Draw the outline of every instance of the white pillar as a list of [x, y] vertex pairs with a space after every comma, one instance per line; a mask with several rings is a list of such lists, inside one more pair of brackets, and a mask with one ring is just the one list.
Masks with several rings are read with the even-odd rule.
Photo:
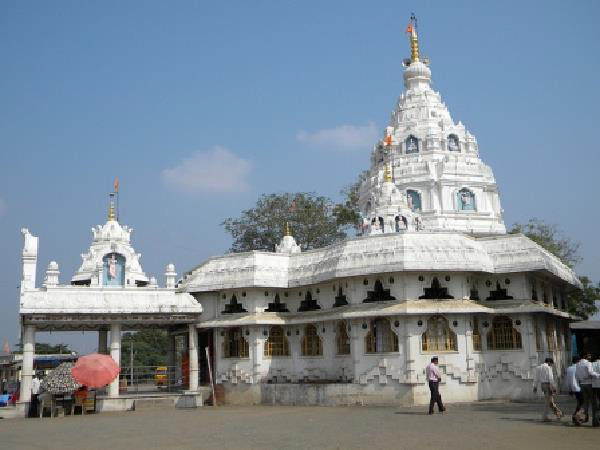
[[32, 377], [34, 372], [33, 367], [35, 351], [35, 327], [31, 325], [25, 325], [23, 332], [23, 351], [22, 374], [22, 379], [20, 391], [20, 403], [29, 403], [31, 399], [31, 387]]
[[195, 324], [189, 324], [189, 391], [197, 391], [198, 389], [199, 366], [198, 363], [198, 336], [197, 329]]
[[[114, 361], [120, 366], [121, 335], [121, 324], [111, 324], [111, 332], [110, 336], [111, 340], [110, 349], [110, 354]], [[119, 376], [109, 384], [109, 397], [119, 397]]]
[[99, 330], [98, 335], [98, 353], [103, 354], [108, 354], [108, 331], [106, 330]]

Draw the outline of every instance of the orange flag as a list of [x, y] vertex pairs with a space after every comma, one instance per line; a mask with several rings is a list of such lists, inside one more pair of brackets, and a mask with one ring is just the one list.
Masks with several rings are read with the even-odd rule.
[[119, 182], [118, 177], [115, 177], [114, 184], [113, 183], [114, 191], [114, 192], [118, 192], [119, 186]]
[[412, 25], [413, 24], [409, 23], [406, 30], [406, 33], [412, 33], [413, 29]]
[[392, 137], [391, 135], [387, 135], [384, 140], [384, 141], [387, 146], [391, 146], [392, 144]]

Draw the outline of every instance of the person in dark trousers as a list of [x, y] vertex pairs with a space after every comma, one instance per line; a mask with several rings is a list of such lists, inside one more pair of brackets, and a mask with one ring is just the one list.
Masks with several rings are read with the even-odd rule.
[[595, 372], [590, 361], [591, 355], [587, 351], [576, 365], [575, 377], [581, 389], [583, 396], [583, 405], [584, 417], [582, 422], [589, 422], [589, 410], [591, 405], [592, 413], [592, 425], [596, 426], [600, 425], [600, 421], [597, 412], [597, 406], [593, 396], [593, 391], [592, 380], [600, 378], [600, 373]]
[[437, 402], [439, 412], [442, 413], [445, 411], [445, 407], [443, 405], [441, 396], [439, 392], [439, 382], [441, 381], [441, 377], [440, 372], [437, 366], [438, 362], [438, 357], [434, 356], [431, 360], [430, 364], [428, 364], [425, 371], [431, 395], [429, 409], [429, 414], [433, 414], [434, 410], [434, 406]]
[[569, 392], [570, 395], [575, 396], [576, 400], [576, 407], [574, 412], [572, 416], [572, 420], [575, 425], [578, 426], [580, 425], [583, 419], [580, 414], [582, 410], [583, 402], [583, 395], [580, 387], [575, 376], [576, 368], [577, 363], [581, 360], [579, 356], [573, 356], [572, 361], [572, 365], [566, 369], [566, 380]]

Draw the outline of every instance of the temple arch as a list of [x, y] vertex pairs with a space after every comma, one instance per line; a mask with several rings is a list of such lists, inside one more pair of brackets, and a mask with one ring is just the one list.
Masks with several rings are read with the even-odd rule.
[[106, 254], [102, 259], [103, 265], [102, 285], [107, 286], [125, 286], [125, 265], [126, 261], [124, 256], [118, 253], [114, 252]]
[[369, 331], [365, 337], [365, 353], [380, 353], [397, 352], [399, 348], [398, 341], [398, 336], [392, 331], [389, 319], [385, 318], [379, 318], [370, 321]]
[[456, 195], [457, 205], [457, 209], [461, 211], [467, 211], [476, 210], [475, 195], [469, 188], [463, 188], [458, 191]]
[[434, 315], [429, 318], [427, 322], [427, 329], [422, 335], [422, 351], [427, 352], [458, 351], [456, 334], [452, 331], [446, 318], [439, 315]]
[[487, 350], [503, 350], [522, 349], [522, 343], [521, 334], [513, 327], [512, 320], [507, 316], [498, 316], [493, 319], [491, 328], [487, 335]]
[[419, 151], [419, 140], [413, 135], [411, 135], [406, 138], [405, 142], [405, 146], [406, 148], [405, 153], [408, 154], [418, 153]]
[[307, 324], [304, 328], [304, 335], [302, 341], [302, 347], [301, 352], [302, 356], [323, 356], [322, 341], [318, 334], [316, 326], [312, 324]]
[[264, 349], [264, 357], [285, 357], [290, 356], [289, 343], [285, 334], [282, 326], [276, 325], [270, 328], [269, 332], [269, 336], [265, 342]]
[[249, 354], [249, 345], [242, 333], [242, 329], [238, 327], [226, 329], [223, 344], [223, 352], [224, 358], [248, 358]]

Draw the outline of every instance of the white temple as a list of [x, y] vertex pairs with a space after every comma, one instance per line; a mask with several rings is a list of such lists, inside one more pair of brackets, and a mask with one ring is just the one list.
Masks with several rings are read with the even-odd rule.
[[[555, 358], [558, 375], [568, 360], [570, 340], [565, 295], [580, 286], [575, 273], [547, 251], [521, 234], [506, 234], [497, 187], [491, 169], [481, 161], [475, 137], [459, 122], [455, 124], [440, 96], [431, 87], [431, 71], [419, 52], [417, 31], [413, 25], [410, 37], [412, 58], [405, 60], [404, 89], [381, 140], [374, 145], [369, 173], [360, 190], [360, 208], [364, 218], [361, 236], [320, 249], [303, 252], [288, 230], [274, 252], [256, 251], [211, 258], [183, 276], [175, 286], [174, 267], [168, 266], [167, 288], [160, 288], [142, 272], [138, 257], [129, 244], [130, 231], [111, 216], [106, 224], [93, 230], [94, 240], [70, 286], [58, 285], [58, 266], [51, 264], [43, 288], [34, 288], [37, 239], [26, 232], [20, 314], [25, 328], [25, 353], [32, 331], [67, 323], [67, 330], [83, 326], [119, 334], [120, 328], [171, 324], [170, 330], [189, 329], [190, 375], [199, 370], [199, 383], [208, 383], [206, 352], [194, 349], [208, 347], [216, 384], [221, 387], [227, 404], [424, 404], [430, 397], [423, 370], [433, 355], [438, 355], [443, 376], [441, 389], [446, 402], [531, 397], [532, 369], [549, 354]], [[68, 314], [81, 314], [75, 324]]]

